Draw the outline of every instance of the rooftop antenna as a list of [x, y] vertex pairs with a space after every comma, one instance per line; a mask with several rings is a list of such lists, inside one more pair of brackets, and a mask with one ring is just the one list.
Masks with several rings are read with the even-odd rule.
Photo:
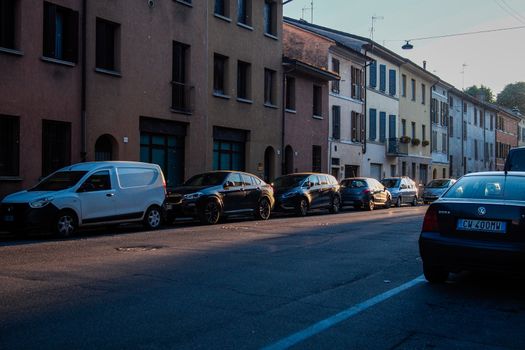
[[371, 17], [371, 20], [372, 24], [370, 30], [370, 39], [374, 40], [373, 39], [375, 28], [375, 22], [378, 20], [382, 20], [385, 18], [382, 16], [375, 16], [375, 15]]
[[310, 23], [314, 24], [313, 23], [314, 5], [313, 0], [310, 2], [310, 6], [309, 8], [305, 7], [301, 8], [302, 14], [301, 18], [304, 20], [304, 14], [306, 10], [310, 10], [311, 12], [311, 18]]

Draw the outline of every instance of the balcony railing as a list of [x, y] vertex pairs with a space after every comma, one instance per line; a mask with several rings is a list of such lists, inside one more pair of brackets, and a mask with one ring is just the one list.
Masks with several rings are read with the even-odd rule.
[[386, 148], [386, 152], [387, 156], [404, 156], [408, 155], [408, 143], [404, 143], [400, 141], [400, 138], [389, 138], [388, 140], [387, 138]]
[[172, 104], [171, 108], [175, 111], [189, 114], [193, 112], [194, 104], [194, 87], [183, 83], [172, 81]]

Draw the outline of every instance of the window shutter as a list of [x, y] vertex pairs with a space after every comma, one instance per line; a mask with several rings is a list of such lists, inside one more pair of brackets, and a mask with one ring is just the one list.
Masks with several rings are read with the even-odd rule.
[[386, 113], [384, 112], [380, 112], [380, 131], [379, 129], [380, 137], [380, 142], [385, 142], [386, 140]]
[[364, 83], [363, 83], [365, 79], [364, 74], [364, 70], [360, 70], [360, 77], [361, 77], [359, 86], [360, 92], [360, 100], [363, 101], [364, 101], [365, 95], [364, 87]]
[[394, 115], [389, 115], [389, 138], [396, 138], [396, 116]]
[[66, 23], [64, 33], [65, 38], [64, 57], [67, 61], [77, 63], [78, 43], [78, 12], [69, 10], [65, 19]]
[[369, 133], [369, 139], [371, 140], [375, 140], [376, 138], [376, 109], [370, 109], [369, 112], [369, 124], [370, 128]]
[[389, 94], [393, 96], [397, 95], [396, 94], [396, 72], [394, 69], [390, 69], [392, 70], [389, 70]]
[[369, 80], [370, 82], [370, 86], [374, 88], [377, 86], [377, 62], [373, 60], [369, 67], [370, 76]]
[[333, 106], [332, 109], [332, 135], [333, 139], [339, 140], [340, 138], [340, 106]]
[[379, 86], [380, 91], [385, 92], [386, 90], [386, 66], [384, 65], [380, 65], [380, 88]]

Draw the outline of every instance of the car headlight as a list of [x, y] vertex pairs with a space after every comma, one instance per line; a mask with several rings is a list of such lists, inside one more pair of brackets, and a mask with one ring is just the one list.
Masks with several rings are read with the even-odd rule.
[[30, 207], [33, 208], [42, 208], [49, 204], [53, 199], [52, 197], [47, 197], [49, 198], [44, 198], [38, 199], [34, 201], [29, 203]]
[[184, 195], [183, 198], [186, 200], [193, 200], [197, 199], [203, 195], [203, 193], [199, 192], [194, 192], [196, 193], [192, 193]]

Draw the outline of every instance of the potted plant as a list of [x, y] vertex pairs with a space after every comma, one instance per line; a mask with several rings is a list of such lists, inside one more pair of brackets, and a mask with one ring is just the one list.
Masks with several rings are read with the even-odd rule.
[[415, 138], [413, 139], [412, 140], [412, 145], [417, 146], [421, 143], [420, 139], [416, 138]]
[[400, 141], [401, 143], [405, 143], [405, 144], [410, 142], [411, 140], [411, 138], [407, 136], [402, 136], [401, 138], [400, 136]]
[[431, 143], [427, 140], [423, 140], [422, 142], [422, 146], [425, 147], [429, 145]]

